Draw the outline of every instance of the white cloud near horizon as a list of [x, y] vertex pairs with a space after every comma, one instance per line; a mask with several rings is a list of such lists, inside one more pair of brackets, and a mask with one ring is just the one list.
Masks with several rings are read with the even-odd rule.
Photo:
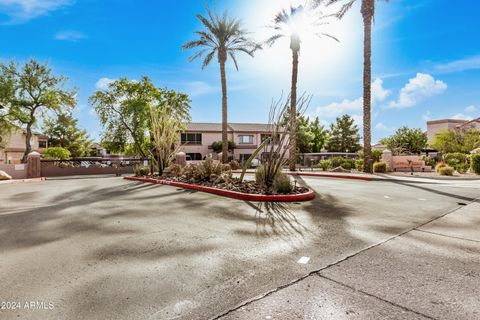
[[193, 81], [185, 83], [185, 87], [186, 93], [187, 93], [192, 97], [203, 95], [215, 92], [219, 89], [217, 88], [219, 87], [211, 85], [203, 81]]
[[408, 82], [400, 91], [398, 99], [396, 101], [390, 102], [389, 107], [399, 109], [413, 107], [419, 102], [425, 99], [425, 98], [440, 94], [445, 91], [448, 87], [446, 83], [440, 80], [434, 79], [431, 75], [423, 73], [417, 73], [415, 77], [408, 80]]
[[72, 30], [65, 30], [57, 32], [54, 36], [54, 39], [62, 41], [66, 41], [75, 42], [86, 38], [86, 35], [78, 31]]
[[106, 77], [102, 77], [96, 82], [95, 87], [100, 90], [104, 90], [108, 89], [108, 85], [116, 80]]
[[[316, 107], [315, 114], [323, 117], [330, 118], [338, 116], [347, 113], [355, 111], [360, 111], [363, 107], [363, 96], [353, 100], [345, 99], [340, 102], [335, 102], [324, 106]], [[382, 79], [376, 79], [372, 84], [372, 104], [384, 101], [391, 93], [391, 91], [384, 88]]]
[[454, 115], [450, 118], [452, 119], [461, 120], [472, 120], [473, 118], [473, 117], [466, 115], [462, 113], [458, 113]]
[[71, 5], [76, 1], [72, 0], [0, 0], [0, 10], [12, 19], [6, 23], [9, 24], [16, 24], [23, 23], [35, 18], [49, 14], [50, 12], [58, 10], [67, 6]]
[[463, 110], [468, 113], [472, 113], [478, 110], [477, 109], [474, 105], [470, 105], [468, 106]]
[[476, 56], [471, 57], [452, 61], [447, 63], [441, 64], [439, 64], [434, 67], [436, 71], [443, 73], [449, 73], [460, 72], [470, 70], [475, 70], [480, 69], [480, 55], [476, 55]]

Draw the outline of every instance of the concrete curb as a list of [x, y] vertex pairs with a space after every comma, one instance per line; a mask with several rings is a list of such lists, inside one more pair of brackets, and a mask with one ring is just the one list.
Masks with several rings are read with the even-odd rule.
[[39, 178], [22, 179], [18, 179], [6, 180], [0, 181], [0, 185], [4, 184], [8, 184], [23, 183], [34, 182], [45, 181], [46, 179], [45, 177], [41, 177]]
[[307, 193], [291, 195], [266, 195], [250, 194], [227, 190], [204, 186], [171, 181], [151, 178], [129, 177], [123, 177], [127, 180], [167, 185], [209, 193], [232, 198], [242, 200], [250, 201], [273, 202], [289, 202], [306, 201], [311, 200], [315, 198], [315, 193], [311, 190]]

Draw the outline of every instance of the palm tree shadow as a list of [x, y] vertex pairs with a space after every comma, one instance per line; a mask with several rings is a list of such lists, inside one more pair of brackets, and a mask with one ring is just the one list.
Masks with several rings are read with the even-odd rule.
[[254, 209], [255, 209], [255, 217], [256, 225], [255, 236], [260, 237], [266, 237], [272, 235], [272, 234], [280, 237], [284, 239], [288, 239], [292, 236], [299, 236], [303, 238], [308, 229], [302, 224], [292, 212], [289, 203], [275, 202], [262, 202], [255, 204], [249, 201], [244, 202]]

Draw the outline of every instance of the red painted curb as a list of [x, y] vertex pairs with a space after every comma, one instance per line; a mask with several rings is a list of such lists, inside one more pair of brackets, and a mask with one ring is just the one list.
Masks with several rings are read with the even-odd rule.
[[254, 201], [281, 202], [289, 202], [304, 201], [311, 200], [315, 198], [315, 194], [312, 190], [306, 193], [291, 195], [266, 195], [250, 194], [227, 190], [204, 186], [164, 180], [150, 178], [130, 177], [124, 177], [124, 179], [134, 181], [138, 181], [173, 186], [205, 192], [241, 200]]

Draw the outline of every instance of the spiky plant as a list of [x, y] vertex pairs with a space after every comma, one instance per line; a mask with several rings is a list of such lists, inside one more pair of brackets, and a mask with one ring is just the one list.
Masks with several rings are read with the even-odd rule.
[[228, 15], [226, 11], [221, 15], [214, 13], [213, 14], [207, 6], [206, 11], [206, 16], [200, 14], [196, 14], [205, 29], [195, 32], [199, 39], [185, 43], [182, 48], [185, 49], [192, 49], [197, 48], [200, 50], [190, 57], [190, 62], [198, 58], [203, 58], [202, 69], [209, 65], [216, 55], [220, 68], [222, 95], [222, 163], [228, 162], [228, 141], [227, 128], [228, 124], [227, 111], [227, 84], [225, 66], [228, 58], [230, 57], [238, 71], [237, 53], [244, 53], [252, 57], [255, 51], [261, 48], [261, 46], [247, 37], [248, 33], [242, 26], [241, 21]]

